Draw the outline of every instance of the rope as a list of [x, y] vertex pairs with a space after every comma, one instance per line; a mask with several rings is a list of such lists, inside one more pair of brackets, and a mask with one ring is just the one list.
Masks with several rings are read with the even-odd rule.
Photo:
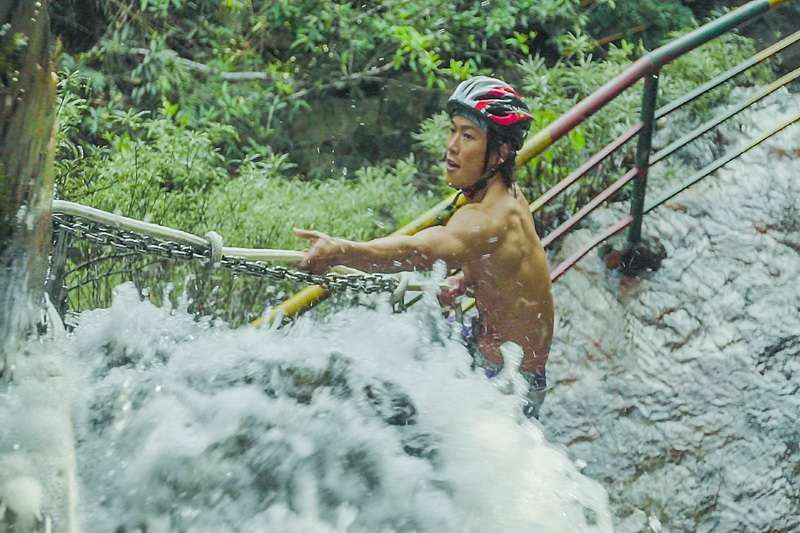
[[320, 275], [265, 263], [270, 262], [297, 263], [303, 258], [304, 253], [292, 250], [258, 249], [224, 247], [224, 239], [219, 233], [212, 231], [206, 233], [204, 238], [182, 231], [118, 215], [67, 201], [54, 200], [52, 206], [54, 226], [76, 237], [101, 245], [174, 259], [197, 260], [250, 275], [323, 286], [329, 289], [354, 290], [365, 293], [386, 292], [391, 293], [394, 302], [403, 302], [405, 291], [423, 291], [423, 284], [411, 284], [409, 272], [398, 275], [372, 274], [342, 266], [333, 267], [330, 274]]
[[210, 231], [205, 234], [205, 239], [209, 241], [210, 247], [210, 260], [209, 265], [212, 267], [217, 265], [222, 261], [224, 246], [224, 241], [221, 235], [214, 231]]

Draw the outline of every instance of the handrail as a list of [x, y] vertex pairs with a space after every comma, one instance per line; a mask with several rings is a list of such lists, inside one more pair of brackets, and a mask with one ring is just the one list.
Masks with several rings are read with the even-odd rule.
[[601, 205], [628, 183], [638, 175], [638, 169], [634, 167], [619, 179], [595, 197], [578, 212], [548, 235], [542, 239], [542, 246], [546, 247], [572, 229], [575, 225]]
[[596, 153], [582, 165], [530, 204], [530, 210], [533, 215], [576, 182], [587, 174], [641, 131], [642, 124], [638, 123]]
[[524, 145], [517, 158], [517, 167], [521, 166], [565, 135], [629, 87], [648, 74], [655, 72], [665, 65], [694, 49], [745, 22], [785, 2], [787, 0], [754, 0], [703, 26], [641, 57], [620, 74], [580, 102], [568, 112], [539, 132]]
[[800, 112], [799, 112], [758, 136], [745, 146], [722, 157], [709, 164], [686, 180], [685, 182], [675, 189], [665, 194], [657, 200], [649, 204], [645, 207], [644, 212], [648, 213], [671, 199], [691, 186], [695, 184], [714, 172], [726, 164], [759, 145], [769, 138], [796, 122], [800, 121]]
[[663, 107], [656, 112], [656, 118], [659, 119], [667, 115], [689, 103], [706, 93], [714, 89], [756, 65], [768, 59], [777, 53], [794, 44], [800, 40], [800, 30], [758, 52], [753, 56], [745, 61], [701, 85], [686, 95]]
[[[559, 118], [529, 139], [517, 154], [515, 164], [517, 168], [524, 166], [531, 159], [544, 151], [639, 80], [657, 72], [665, 65], [711, 40], [789, 0], [754, 0], [641, 57], [621, 73], [588, 96]], [[453, 212], [453, 195], [442, 201], [425, 213], [393, 234], [410, 235], [433, 225], [444, 223]], [[273, 316], [292, 316], [313, 305], [328, 295], [322, 287], [307, 287], [278, 306]], [[646, 159], [644, 165], [637, 165], [642, 200], [648, 165]], [[547, 191], [550, 200], [580, 178], [577, 172], [570, 175], [570, 183], [556, 185], [562, 187], [557, 191]], [[641, 224], [642, 205], [639, 201], [638, 213], [634, 213], [634, 228]], [[612, 152], [604, 149], [597, 158], [597, 164]], [[692, 94], [685, 102], [674, 104], [676, 109], [702, 93]], [[535, 211], [546, 203], [536, 201], [531, 208]], [[654, 111], [650, 111], [648, 122], [654, 119]], [[578, 170], [589, 167], [589, 161]], [[716, 86], [723, 81], [712, 80]], [[627, 137], [626, 141], [640, 130]], [[766, 50], [762, 54], [771, 55]], [[610, 146], [616, 146], [616, 140]]]
[[[240, 248], [223, 246], [222, 236], [207, 234], [205, 238], [180, 230], [147, 222], [104, 211], [77, 203], [61, 200], [53, 200], [51, 210], [52, 214], [61, 214], [84, 219], [116, 229], [143, 234], [161, 240], [189, 246], [202, 250], [207, 250], [209, 259], [215, 256], [253, 261], [295, 264], [303, 259], [305, 253], [294, 250]], [[365, 273], [356, 269], [340, 265], [331, 268], [331, 272], [342, 275], [364, 275]], [[425, 287], [419, 283], [412, 283], [407, 279], [402, 279], [407, 291], [422, 291]], [[402, 278], [401, 274], [384, 274], [388, 277]]]
[[717, 126], [770, 95], [782, 87], [799, 78], [800, 78], [800, 66], [765, 87], [760, 91], [725, 113], [708, 121], [675, 141], [652, 156], [649, 163], [650, 167], [668, 157], [680, 149]]
[[[686, 95], [658, 109], [655, 113], [655, 120], [660, 119], [683, 107], [710, 91], [741, 74], [750, 68], [768, 59], [777, 53], [794, 44], [800, 40], [800, 30], [757, 53], [751, 58], [721, 74], [701, 85]], [[640, 132], [643, 124], [637, 123], [624, 133], [608, 144], [594, 155], [578, 168], [531, 203], [530, 208], [531, 213], [535, 213], [596, 167], [615, 151]], [[651, 165], [658, 161], [651, 160]]]
[[[663, 204], [733, 160], [762, 143], [769, 138], [796, 122], [800, 121], [800, 112], [799, 112], [759, 136], [743, 147], [728, 154], [714, 161], [699, 171], [680, 186], [664, 195], [644, 208], [644, 213], [648, 213]], [[601, 243], [632, 224], [634, 218], [630, 215], [626, 215], [621, 220], [605, 229], [570, 257], [558, 265], [551, 273], [551, 281], [554, 282], [558, 279], [587, 254]]]

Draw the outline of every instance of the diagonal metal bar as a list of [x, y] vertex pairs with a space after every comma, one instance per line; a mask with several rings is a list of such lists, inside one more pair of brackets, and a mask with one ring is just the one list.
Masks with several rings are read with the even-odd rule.
[[688, 179], [681, 185], [675, 189], [667, 193], [657, 200], [651, 203], [646, 207], [644, 212], [647, 213], [671, 199], [733, 160], [762, 143], [767, 139], [781, 131], [796, 122], [800, 121], [800, 113], [797, 113], [783, 122], [759, 136], [742, 148], [732, 152], [713, 162], [702, 169]]
[[577, 252], [557, 266], [551, 273], [551, 283], [557, 280], [587, 254], [601, 243], [629, 226], [634, 220], [631, 215], [626, 215], [624, 218], [597, 235], [588, 243]]
[[725, 113], [708, 121], [689, 133], [683, 136], [655, 154], [650, 160], [650, 165], [653, 165], [663, 160], [707, 132], [773, 93], [784, 86], [799, 78], [800, 78], [800, 66], [798, 68], [783, 76], [765, 87], [760, 91], [744, 102]]
[[[800, 113], [797, 113], [773, 128], [764, 133], [740, 149], [730, 153], [705, 167], [686, 181], [684, 184], [664, 195], [659, 199], [647, 205], [644, 210], [645, 214], [660, 206], [730, 162], [796, 122], [800, 121]], [[572, 256], [558, 265], [551, 273], [551, 281], [554, 282], [570, 269], [581, 259], [600, 244], [612, 236], [629, 226], [633, 221], [633, 217], [628, 215], [599, 234]]]
[[684, 96], [660, 108], [656, 113], [656, 118], [659, 119], [671, 113], [721, 85], [769, 58], [790, 46], [800, 41], [800, 30], [779, 41], [768, 47], [736, 66], [706, 82]]
[[[658, 71], [661, 67], [687, 52], [752, 19], [782, 4], [788, 0], [752, 0], [746, 4], [737, 8], [723, 16], [643, 56], [633, 63], [625, 70], [584, 99], [554, 122], [528, 139], [516, 156], [516, 168], [522, 167], [533, 157], [542, 152], [625, 90], [647, 74]], [[287, 316], [294, 316], [326, 297], [327, 293], [322, 287], [308, 287], [282, 304], [278, 309]], [[412, 234], [434, 224], [445, 222], [450, 214], [443, 212], [451, 205], [453, 196], [441, 202], [403, 229], [403, 233]]]
[[632, 138], [641, 130], [641, 122], [632, 127], [626, 132], [600, 150], [582, 165], [561, 181], [531, 203], [530, 208], [531, 213], [535, 213], [563, 192], [569, 187], [589, 172]]
[[[657, 120], [670, 114], [723, 84], [788, 47], [800, 41], [800, 30], [763, 50], [747, 60], [721, 74], [682, 97], [658, 109], [654, 115]], [[626, 143], [641, 130], [641, 123], [638, 123], [595, 154], [582, 165], [534, 201], [530, 207], [531, 213], [535, 213], [558, 196], [602, 162], [614, 152]]]
[[554, 241], [562, 236], [584, 218], [601, 205], [617, 192], [625, 185], [638, 175], [638, 169], [634, 167], [614, 183], [599, 194], [588, 203], [578, 212], [545, 237], [542, 241], [542, 246], [546, 247]]

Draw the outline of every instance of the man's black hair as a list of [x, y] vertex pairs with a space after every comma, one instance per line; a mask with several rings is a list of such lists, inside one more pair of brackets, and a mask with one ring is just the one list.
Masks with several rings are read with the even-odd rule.
[[497, 171], [499, 171], [505, 185], [510, 188], [514, 182], [514, 176], [516, 152], [513, 148], [513, 142], [504, 138], [490, 127], [487, 130], [487, 147], [485, 156], [484, 169], [486, 170], [491, 153], [495, 153], [500, 157], [500, 147], [504, 144], [508, 145], [509, 151], [506, 158], [501, 165], [497, 166]]

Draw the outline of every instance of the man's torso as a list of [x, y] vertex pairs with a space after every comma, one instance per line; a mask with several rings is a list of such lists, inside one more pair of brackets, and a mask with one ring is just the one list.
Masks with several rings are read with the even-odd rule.
[[502, 231], [490, 237], [498, 239], [493, 252], [465, 265], [463, 269], [467, 286], [474, 292], [480, 317], [480, 326], [477, 334], [480, 351], [488, 359], [496, 363], [502, 363], [499, 347], [503, 342], [512, 341], [521, 346], [524, 354], [522, 370], [543, 372], [548, 355], [553, 332], [553, 304], [549, 271], [545, 254], [535, 230], [526, 199], [516, 186], [508, 190], [501, 182], [487, 191], [486, 195], [476, 207], [495, 220], [504, 220]]

